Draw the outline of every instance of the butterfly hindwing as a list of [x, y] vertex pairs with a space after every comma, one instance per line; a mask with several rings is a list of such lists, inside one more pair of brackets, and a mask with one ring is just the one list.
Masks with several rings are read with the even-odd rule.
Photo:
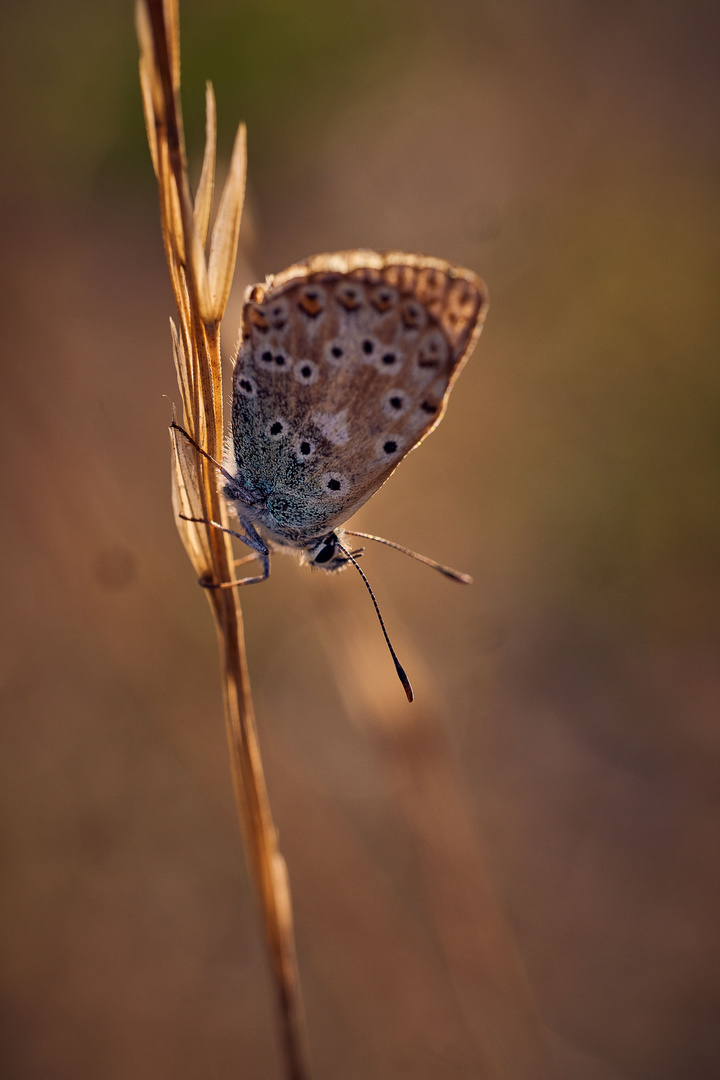
[[247, 486], [285, 498], [288, 537], [293, 543], [336, 527], [358, 509], [387, 479], [405, 455], [437, 425], [443, 414], [450, 389], [479, 335], [487, 308], [486, 288], [476, 275], [441, 261], [411, 255], [359, 251], [314, 257], [251, 289], [243, 313], [242, 339], [234, 374], [233, 415], [233, 447], [238, 471]]

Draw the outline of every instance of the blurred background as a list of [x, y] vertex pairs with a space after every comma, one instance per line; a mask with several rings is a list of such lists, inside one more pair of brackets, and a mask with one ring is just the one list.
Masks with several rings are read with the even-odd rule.
[[[548, 1052], [562, 1080], [700, 1080], [720, 1076], [720, 579], [718, 297], [719, 19], [711, 3], [494, 0], [371, 0], [346, 6], [327, 0], [181, 0], [183, 91], [192, 178], [202, 160], [204, 79], [215, 83], [223, 160], [238, 120], [249, 122], [249, 196], [223, 346], [232, 351], [244, 286], [311, 253], [358, 246], [428, 252], [469, 266], [487, 279], [492, 304], [485, 332], [437, 431], [361, 512], [355, 523], [474, 574], [465, 590], [388, 549], [368, 550], [363, 562], [419, 697], [410, 710], [395, 679], [367, 596], [355, 574], [326, 579], [276, 557], [270, 582], [243, 595], [250, 665], [270, 791], [295, 900], [299, 958], [317, 1078], [535, 1078]], [[140, 104], [132, 4], [6, 0], [0, 11], [0, 77], [4, 106], [0, 155], [2, 538], [0, 793], [1, 820], [0, 967], [4, 1076], [11, 1078], [280, 1078], [274, 1000], [235, 817], [224, 734], [215, 640], [207, 604], [183, 553], [171, 515], [168, 425], [177, 396], [167, 320], [173, 311]]]

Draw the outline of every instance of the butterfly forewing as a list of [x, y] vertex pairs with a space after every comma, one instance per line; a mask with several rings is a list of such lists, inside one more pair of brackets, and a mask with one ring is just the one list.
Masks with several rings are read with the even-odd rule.
[[296, 543], [342, 523], [382, 485], [403, 458], [441, 419], [450, 389], [479, 335], [488, 306], [485, 285], [475, 274], [438, 260], [398, 253], [357, 251], [314, 257], [249, 290], [243, 314], [242, 340], [234, 374], [233, 415], [233, 447], [239, 476], [247, 488], [285, 496], [286, 517], [277, 530]]

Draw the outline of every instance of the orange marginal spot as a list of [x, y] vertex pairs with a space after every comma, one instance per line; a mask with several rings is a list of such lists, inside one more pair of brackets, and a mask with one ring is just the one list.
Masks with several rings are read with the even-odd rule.
[[355, 291], [347, 290], [339, 290], [337, 294], [337, 301], [348, 311], [356, 311], [361, 305], [361, 301]]
[[416, 301], [410, 301], [403, 304], [401, 310], [402, 321], [406, 328], [411, 329], [416, 329], [421, 325], [422, 319], [422, 314]]
[[310, 291], [301, 294], [298, 305], [309, 317], [313, 318], [319, 315], [323, 310], [317, 293]]
[[262, 311], [254, 306], [248, 306], [247, 317], [254, 327], [262, 331], [268, 331], [270, 328], [269, 324]]
[[383, 313], [387, 312], [392, 307], [393, 301], [393, 294], [384, 290], [382, 287], [374, 293], [371, 299], [372, 304], [378, 312]]

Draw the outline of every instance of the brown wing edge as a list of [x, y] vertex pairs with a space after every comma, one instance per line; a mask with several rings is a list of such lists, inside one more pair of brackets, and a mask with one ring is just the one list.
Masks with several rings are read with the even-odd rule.
[[478, 322], [481, 326], [486, 316], [489, 304], [487, 287], [484, 281], [472, 271], [442, 259], [425, 255], [391, 251], [380, 253], [365, 248], [322, 254], [309, 257], [276, 274], [267, 276], [265, 282], [249, 286], [246, 291], [245, 302], [263, 303], [271, 296], [279, 295], [291, 286], [318, 274], [330, 274], [335, 273], [339, 276], [349, 275], [355, 271], [374, 270], [381, 272], [389, 267], [406, 266], [416, 270], [437, 269], [453, 279], [464, 279], [476, 288], [481, 300]]

